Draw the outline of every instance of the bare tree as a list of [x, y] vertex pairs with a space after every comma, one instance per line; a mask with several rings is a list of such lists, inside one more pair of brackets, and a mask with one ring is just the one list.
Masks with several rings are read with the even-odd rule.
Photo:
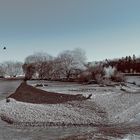
[[35, 73], [36, 69], [34, 65], [35, 64], [23, 64], [22, 69], [23, 67], [23, 71], [25, 74], [25, 79], [28, 80], [32, 78]]
[[103, 63], [101, 62], [97, 63], [91, 63], [87, 66], [88, 68], [88, 70], [91, 74], [91, 79], [89, 80], [93, 79], [91, 80], [96, 80], [96, 82], [101, 83], [103, 80], [104, 75], [105, 77], [105, 71], [104, 70]]
[[70, 50], [65, 51], [58, 55], [57, 60], [59, 63], [59, 68], [61, 71], [62, 78], [64, 78], [68, 79], [72, 77], [76, 72], [77, 74], [77, 71], [80, 71], [85, 69], [85, 65], [86, 59], [85, 52], [83, 50], [79, 49], [74, 49], [76, 50], [68, 51]]
[[4, 69], [3, 68], [1, 63], [0, 68], [0, 77], [4, 77], [5, 75]]
[[36, 53], [27, 57], [26, 56], [25, 62], [23, 66], [24, 72], [27, 77], [25, 78], [29, 79], [32, 78], [36, 73], [38, 76], [37, 78], [43, 79], [47, 79], [46, 74], [47, 76], [47, 69], [50, 65], [50, 61], [54, 58], [46, 53], [38, 52], [40, 53]]
[[30, 78], [35, 74], [37, 73], [38, 77], [38, 78], [43, 79], [57, 79], [66, 78], [68, 79], [79, 74], [79, 72], [85, 68], [85, 65], [84, 67], [86, 60], [85, 53], [83, 50], [79, 49], [74, 49], [76, 50], [69, 51], [65, 51], [58, 55], [58, 57], [54, 58], [51, 56], [45, 53], [36, 53], [27, 57], [23, 66], [24, 71], [26, 76], [28, 75], [28, 78]]
[[4, 73], [5, 76], [16, 77], [18, 75], [22, 75], [23, 74], [22, 65], [24, 65], [20, 62], [7, 61], [3, 63], [2, 62], [1, 68]]
[[48, 60], [48, 61], [40, 63], [38, 71], [39, 77], [41, 79], [52, 79], [53, 67], [53, 60]]
[[26, 64], [37, 63], [37, 64], [41, 62], [45, 62], [49, 60], [53, 59], [53, 57], [46, 53], [40, 52], [36, 52], [38, 53], [35, 53], [31, 55], [29, 55], [29, 56], [25, 58], [25, 62]]

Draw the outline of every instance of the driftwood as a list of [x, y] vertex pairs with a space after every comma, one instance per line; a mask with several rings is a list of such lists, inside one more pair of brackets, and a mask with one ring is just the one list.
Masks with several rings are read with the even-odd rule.
[[7, 97], [8, 98], [13, 98], [18, 101], [30, 103], [42, 104], [46, 103], [44, 104], [51, 104], [66, 103], [64, 102], [79, 100], [79, 101], [89, 99], [92, 95], [87, 96], [89, 97], [85, 97], [81, 94], [74, 95], [66, 94], [57, 93], [44, 91], [45, 90], [38, 89], [34, 87], [29, 85], [25, 82], [22, 82], [21, 84], [14, 93]]

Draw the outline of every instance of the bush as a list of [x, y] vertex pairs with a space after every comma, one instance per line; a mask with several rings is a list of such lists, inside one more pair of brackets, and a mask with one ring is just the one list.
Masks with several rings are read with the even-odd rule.
[[98, 84], [103, 84], [103, 78], [102, 74], [99, 73], [95, 75], [95, 80], [96, 80]]
[[98, 81], [99, 81], [103, 78], [105, 74], [104, 69], [102, 65], [96, 65], [98, 66], [91, 67], [90, 70], [92, 74], [92, 79], [94, 79]]
[[78, 82], [82, 83], [89, 82], [91, 79], [92, 81], [92, 74], [89, 72], [85, 72], [81, 73], [78, 77]]
[[119, 72], [115, 72], [114, 75], [111, 76], [111, 80], [115, 82], [124, 82], [126, 80], [124, 75], [123, 74]]

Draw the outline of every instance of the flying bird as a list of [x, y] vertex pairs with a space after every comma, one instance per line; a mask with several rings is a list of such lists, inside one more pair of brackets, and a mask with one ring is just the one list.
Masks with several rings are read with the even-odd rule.
[[3, 50], [6, 50], [6, 47], [3, 47]]

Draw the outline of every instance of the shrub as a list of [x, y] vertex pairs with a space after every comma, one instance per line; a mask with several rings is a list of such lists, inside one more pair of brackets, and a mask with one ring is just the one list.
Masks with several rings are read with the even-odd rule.
[[95, 66], [90, 68], [90, 70], [92, 74], [92, 79], [94, 79], [98, 81], [99, 79], [99, 81], [103, 78], [105, 74], [104, 69], [102, 65], [97, 65]]
[[114, 75], [111, 76], [111, 80], [115, 82], [124, 82], [126, 80], [124, 75], [123, 74], [119, 72], [115, 72]]
[[92, 80], [92, 74], [90, 72], [86, 71], [82, 73], [78, 76], [78, 82], [82, 83], [86, 82], [90, 82], [88, 81]]

